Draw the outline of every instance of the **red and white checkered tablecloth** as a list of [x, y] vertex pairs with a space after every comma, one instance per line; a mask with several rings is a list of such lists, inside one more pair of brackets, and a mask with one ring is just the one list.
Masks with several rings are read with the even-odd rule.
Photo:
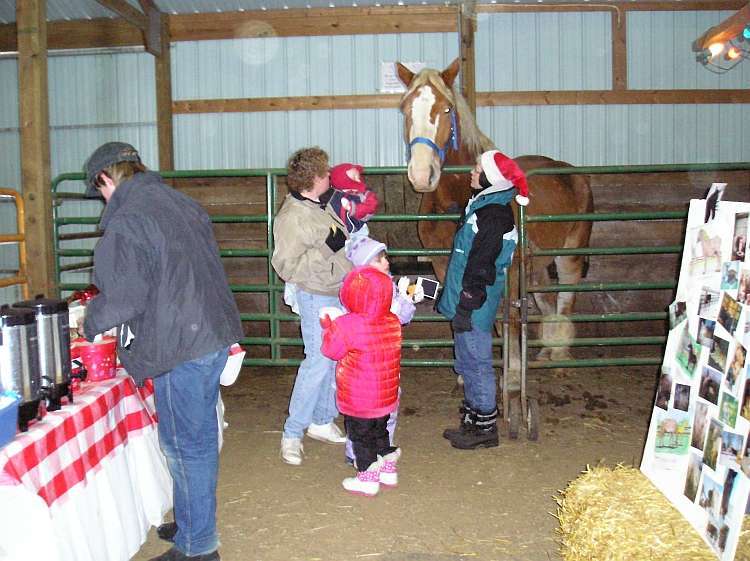
[[136, 388], [132, 379], [122, 371], [113, 379], [82, 385], [78, 393], [74, 395], [74, 403], [64, 405], [60, 410], [49, 413], [40, 421], [33, 424], [26, 433], [18, 434], [15, 440], [0, 450], [0, 474], [4, 484], [21, 484], [28, 490], [38, 495], [50, 506], [57, 501], [64, 500], [66, 493], [76, 485], [83, 484], [98, 470], [102, 461], [120, 447], [127, 444], [128, 439], [156, 422], [153, 406], [152, 387]]

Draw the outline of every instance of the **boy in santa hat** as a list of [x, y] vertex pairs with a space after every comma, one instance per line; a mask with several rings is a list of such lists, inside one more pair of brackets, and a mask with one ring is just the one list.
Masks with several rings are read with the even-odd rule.
[[517, 233], [511, 201], [515, 198], [517, 204], [528, 205], [528, 187], [524, 173], [513, 160], [495, 149], [482, 154], [471, 174], [472, 196], [469, 200], [455, 235], [443, 291], [438, 306], [438, 311], [450, 320], [454, 333], [455, 371], [464, 378], [464, 399], [461, 409], [461, 425], [456, 429], [446, 429], [443, 434], [455, 448], [470, 449], [498, 446], [496, 390], [496, 377], [492, 363], [492, 331], [498, 307], [504, 291], [505, 275], [517, 243]]

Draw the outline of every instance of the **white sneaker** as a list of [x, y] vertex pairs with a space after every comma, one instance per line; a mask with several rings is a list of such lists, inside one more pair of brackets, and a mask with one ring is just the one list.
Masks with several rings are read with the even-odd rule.
[[280, 453], [283, 461], [288, 464], [293, 465], [298, 465], [302, 464], [303, 446], [300, 438], [290, 438], [282, 437]]
[[314, 424], [310, 424], [307, 430], [307, 435], [313, 439], [328, 443], [337, 444], [342, 444], [346, 442], [346, 436], [333, 421], [329, 423], [321, 425]]

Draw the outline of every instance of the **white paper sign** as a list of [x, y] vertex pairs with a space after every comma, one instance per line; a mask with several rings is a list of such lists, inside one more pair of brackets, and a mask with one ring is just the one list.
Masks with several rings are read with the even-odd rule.
[[641, 466], [641, 470], [687, 519], [721, 561], [731, 561], [734, 557], [750, 491], [750, 382], [748, 378], [748, 331], [750, 316], [750, 263], [745, 256], [750, 203], [720, 201], [715, 216], [706, 217], [706, 200], [691, 200], [685, 242], [675, 303], [670, 308], [673, 320], [669, 334]]
[[[402, 93], [406, 91], [406, 87], [400, 80], [397, 73], [395, 62], [381, 62], [380, 69], [380, 92], [385, 93]], [[419, 72], [428, 65], [423, 62], [409, 62], [401, 63], [415, 73]]]

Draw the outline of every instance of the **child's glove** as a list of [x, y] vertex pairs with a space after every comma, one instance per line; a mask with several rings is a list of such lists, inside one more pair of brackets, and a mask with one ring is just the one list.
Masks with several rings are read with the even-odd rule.
[[367, 221], [375, 214], [379, 202], [376, 194], [370, 190], [366, 190], [363, 195], [359, 203], [355, 204], [350, 212], [350, 216], [362, 221]]
[[397, 288], [400, 295], [408, 299], [407, 291], [410, 284], [410, 279], [406, 276], [402, 276], [399, 280], [397, 284]]
[[333, 224], [325, 240], [326, 245], [330, 248], [333, 253], [336, 253], [344, 247], [346, 240], [346, 236], [343, 231], [334, 224]]

